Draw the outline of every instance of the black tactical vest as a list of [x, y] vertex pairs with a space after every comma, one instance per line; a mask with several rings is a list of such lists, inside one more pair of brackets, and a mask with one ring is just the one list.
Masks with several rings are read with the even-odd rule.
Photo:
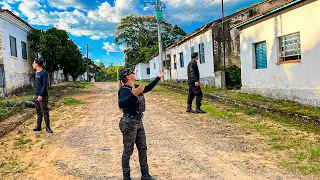
[[[145, 103], [145, 98], [143, 93], [140, 93], [137, 97], [138, 101], [137, 102], [137, 112], [135, 113], [140, 114], [144, 112], [145, 112], [146, 108]], [[129, 87], [123, 86], [122, 86], [120, 90], [123, 88], [127, 89], [131, 91], [133, 90]]]

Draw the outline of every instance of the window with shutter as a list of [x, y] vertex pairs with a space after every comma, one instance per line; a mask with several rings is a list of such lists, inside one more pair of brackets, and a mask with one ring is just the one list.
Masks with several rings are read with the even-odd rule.
[[263, 69], [267, 68], [267, 61], [266, 46], [266, 42], [259, 42], [261, 43], [256, 43], [255, 46], [255, 57], [256, 65], [256, 69]]

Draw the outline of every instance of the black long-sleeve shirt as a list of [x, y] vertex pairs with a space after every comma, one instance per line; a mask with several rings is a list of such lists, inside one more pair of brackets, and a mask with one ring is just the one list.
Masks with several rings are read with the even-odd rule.
[[43, 70], [39, 71], [41, 72], [36, 72], [35, 85], [35, 91], [34, 95], [37, 96], [47, 97], [48, 95], [47, 87], [48, 83], [48, 75], [47, 71], [43, 69]]
[[[127, 87], [127, 88], [121, 88], [118, 94], [119, 96], [119, 106], [123, 111], [123, 113], [136, 114], [138, 110], [139, 106], [137, 97], [133, 95], [132, 90], [131, 92], [132, 87], [127, 85], [123, 85]], [[152, 90], [160, 80], [160, 79], [158, 76], [154, 81], [149, 84], [150, 85], [145, 86], [143, 93], [146, 93]], [[135, 88], [139, 87], [139, 85], [135, 84]], [[128, 87], [130, 89], [127, 89]]]
[[191, 62], [189, 62], [188, 67], [187, 73], [188, 75], [188, 82], [191, 83], [199, 82], [200, 78], [200, 75], [197, 62], [195, 60], [191, 60]]

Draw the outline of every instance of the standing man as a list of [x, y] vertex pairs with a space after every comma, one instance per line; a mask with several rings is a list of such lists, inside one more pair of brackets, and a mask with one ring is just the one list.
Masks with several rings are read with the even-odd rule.
[[44, 117], [45, 122], [46, 126], [46, 131], [49, 133], [53, 133], [53, 132], [50, 127], [49, 113], [48, 104], [48, 93], [47, 89], [48, 81], [48, 72], [41, 67], [43, 66], [44, 62], [42, 58], [39, 59], [35, 59], [33, 63], [33, 68], [36, 69], [35, 90], [34, 97], [35, 105], [37, 113], [37, 127], [33, 130], [36, 131], [41, 131], [42, 118]]
[[[200, 87], [200, 76], [198, 67], [197, 63], [198, 57], [198, 53], [192, 53], [191, 58], [192, 56], [192, 58], [191, 62], [189, 62], [187, 71], [188, 75], [188, 80], [189, 90], [187, 106], [186, 112], [193, 113], [206, 113], [206, 112], [200, 109], [201, 105], [201, 101], [203, 96], [203, 94]], [[195, 96], [196, 98], [196, 111], [192, 110], [192, 102]]]

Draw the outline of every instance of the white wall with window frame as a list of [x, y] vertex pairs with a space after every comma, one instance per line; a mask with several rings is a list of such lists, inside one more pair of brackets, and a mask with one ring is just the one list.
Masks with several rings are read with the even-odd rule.
[[[299, 5], [290, 8], [278, 13], [271, 15], [256, 22], [242, 27], [240, 34], [241, 63], [242, 85], [242, 92], [253, 93], [278, 99], [290, 100], [299, 102], [305, 104], [320, 106], [320, 70], [319, 72], [320, 63], [319, 59], [320, 55], [320, 25], [317, 17], [320, 17], [320, 1], [304, 1]], [[257, 70], [255, 63], [255, 46], [250, 45], [266, 41], [266, 50], [267, 68]]]
[[11, 14], [5, 12], [1, 12], [0, 17], [0, 31], [2, 35], [3, 57], [3, 61], [5, 74], [5, 85], [6, 93], [9, 94], [18, 89], [24, 89], [28, 87], [32, 87], [33, 83], [32, 74], [34, 73], [31, 65], [31, 61], [29, 58], [29, 53], [32, 52], [29, 47], [30, 45], [27, 38], [28, 33], [31, 29], [31, 28]]

